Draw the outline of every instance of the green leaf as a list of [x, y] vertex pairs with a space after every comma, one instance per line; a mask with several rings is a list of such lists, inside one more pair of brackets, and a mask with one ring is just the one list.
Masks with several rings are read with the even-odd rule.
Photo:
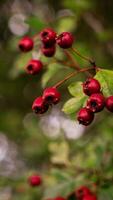
[[82, 87], [82, 82], [76, 82], [71, 84], [68, 86], [68, 89], [71, 95], [75, 97], [85, 96], [84, 95]]
[[99, 70], [96, 75], [95, 78], [96, 79], [100, 82], [103, 94], [106, 96], [108, 96], [113, 95], [113, 71], [109, 70]]
[[57, 64], [51, 64], [49, 65], [47, 70], [43, 76], [42, 81], [42, 87], [45, 87], [49, 81], [61, 68], [62, 67]]
[[46, 189], [44, 196], [44, 198], [47, 198], [45, 199], [50, 198], [55, 198], [56, 196], [60, 196], [65, 197], [69, 195], [75, 188], [76, 184], [76, 181], [74, 180], [70, 180], [66, 181], [62, 183]]
[[38, 18], [34, 16], [30, 17], [26, 20], [27, 25], [28, 24], [33, 28], [39, 31], [41, 30], [46, 26], [45, 23]]
[[87, 98], [84, 94], [83, 91], [82, 86], [82, 82], [78, 81], [80, 82], [75, 82], [69, 85], [68, 88], [69, 91], [72, 96], [76, 97], [77, 98], [72, 98], [65, 103], [62, 110], [67, 114], [70, 114], [68, 115], [78, 112], [79, 109], [84, 105]]
[[72, 98], [65, 103], [63, 107], [62, 111], [67, 114], [70, 114], [78, 112], [78, 111], [83, 105], [87, 98], [86, 96], [81, 96], [83, 97], [79, 96], [81, 97]]

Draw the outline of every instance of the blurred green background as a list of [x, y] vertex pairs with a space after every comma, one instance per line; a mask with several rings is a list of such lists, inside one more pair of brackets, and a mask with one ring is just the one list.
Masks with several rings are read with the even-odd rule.
[[[70, 97], [66, 87], [74, 80], [84, 80], [85, 76], [79, 76], [68, 81], [60, 90], [63, 96], [61, 104], [53, 108], [46, 114], [39, 118], [32, 113], [31, 106], [34, 99], [39, 95], [45, 86], [51, 86], [71, 72], [72, 70], [58, 64], [50, 65], [51, 60], [41, 57], [42, 61], [48, 64], [48, 69], [44, 68], [43, 72], [37, 76], [33, 77], [26, 75], [25, 70], [25, 66], [27, 62], [31, 57], [31, 53], [24, 55], [18, 50], [18, 42], [20, 38], [27, 34], [32, 35], [40, 31], [45, 27], [51, 26], [59, 33], [62, 31], [71, 31], [75, 36], [75, 46], [85, 55], [94, 57], [98, 66], [112, 70], [113, 66], [112, 62], [113, 58], [113, 2], [110, 0], [57, 0], [23, 0], [1, 0], [0, 3], [0, 91], [0, 200], [31, 200], [44, 199], [58, 195], [67, 196], [78, 186], [85, 184], [92, 188], [95, 181], [98, 185], [97, 192], [100, 200], [113, 200], [113, 153], [113, 115], [105, 111], [98, 115], [95, 121], [90, 127], [86, 128], [79, 126], [76, 122], [71, 120], [61, 112], [61, 107], [66, 100]], [[27, 182], [27, 177], [33, 173], [41, 174], [44, 180], [43, 186], [37, 189], [31, 188]], [[77, 57], [75, 58], [81, 67], [88, 65]], [[39, 58], [40, 54], [38, 47], [33, 53], [33, 57]], [[64, 55], [58, 49], [57, 56], [62, 59]]]

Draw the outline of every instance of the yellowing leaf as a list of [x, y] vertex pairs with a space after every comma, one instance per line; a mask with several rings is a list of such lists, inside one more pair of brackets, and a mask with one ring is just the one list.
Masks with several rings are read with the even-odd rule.
[[49, 148], [50, 148], [50, 150], [52, 153], [51, 162], [55, 164], [68, 164], [69, 162], [68, 158], [69, 154], [69, 147], [67, 143], [65, 142], [63, 142], [59, 144], [57, 143], [52, 143]]

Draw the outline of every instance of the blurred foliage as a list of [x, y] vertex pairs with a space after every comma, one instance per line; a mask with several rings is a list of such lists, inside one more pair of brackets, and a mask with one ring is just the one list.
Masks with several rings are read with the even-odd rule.
[[[15, 169], [12, 174], [6, 175], [2, 174], [2, 163], [7, 166], [7, 162], [0, 160], [0, 190], [1, 200], [31, 200], [44, 199], [58, 195], [67, 196], [79, 186], [85, 184], [94, 189], [93, 183], [97, 183], [96, 191], [100, 200], [113, 200], [113, 121], [113, 115], [105, 111], [97, 116], [95, 121], [90, 127], [85, 129], [84, 135], [78, 139], [74, 140], [69, 140], [64, 134], [62, 129], [59, 138], [52, 138], [46, 135], [40, 125], [40, 119], [31, 113], [31, 108], [32, 102], [36, 96], [40, 95], [43, 87], [50, 85], [51, 86], [74, 70], [69, 69], [64, 65], [56, 63], [54, 59], [47, 59], [42, 57], [43, 62], [49, 67], [43, 69], [44, 76], [41, 74], [34, 77], [27, 76], [24, 71], [25, 66], [31, 55], [28, 54], [24, 55], [19, 52], [17, 46], [19, 40], [21, 36], [15, 35], [10, 31], [9, 20], [16, 12], [25, 14], [27, 18], [25, 22], [30, 26], [28, 34], [32, 35], [38, 32], [45, 26], [52, 26], [57, 32], [66, 31], [71, 31], [75, 36], [75, 46], [82, 54], [94, 57], [98, 66], [112, 70], [113, 50], [113, 30], [112, 26], [113, 6], [113, 2], [109, 0], [91, 0], [63, 0], [59, 1], [49, 0], [38, 0], [14, 1], [2, 0], [0, 3], [1, 8], [0, 17], [0, 25], [1, 29], [0, 36], [0, 107], [0, 127], [1, 135], [4, 134], [10, 142], [16, 145], [20, 160], [24, 163], [23, 171]], [[75, 116], [71, 110], [75, 113], [84, 102], [84, 96], [77, 97], [80, 88], [81, 82], [76, 85], [76, 80], [80, 81], [86, 79], [82, 74], [77, 77], [73, 78], [65, 83], [63, 87], [59, 89], [63, 95], [61, 105], [68, 100], [64, 107], [63, 110], [70, 115], [74, 120]], [[101, 81], [105, 94], [112, 94], [113, 83], [109, 77], [113, 75], [107, 69], [97, 73], [96, 78]], [[32, 188], [28, 185], [27, 180], [28, 176], [34, 172], [42, 175], [44, 181], [43, 186], [37, 189]], [[72, 55], [82, 68], [88, 64], [81, 61], [79, 57]], [[58, 49], [56, 58], [61, 60], [66, 56]], [[2, 144], [0, 141], [0, 155], [2, 155]], [[8, 195], [1, 197], [3, 192]], [[78, 97], [80, 101], [80, 106], [77, 100]], [[72, 94], [73, 98], [68, 101]], [[37, 48], [35, 53], [39, 54]], [[15, 8], [14, 6], [15, 1], [17, 3]], [[41, 193], [43, 190], [43, 198]], [[10, 168], [7, 170], [10, 172]], [[75, 99], [75, 94], [77, 98]]]

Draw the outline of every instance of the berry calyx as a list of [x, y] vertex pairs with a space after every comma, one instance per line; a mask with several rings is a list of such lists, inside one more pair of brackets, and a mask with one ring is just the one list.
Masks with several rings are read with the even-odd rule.
[[36, 98], [33, 103], [32, 106], [32, 110], [37, 114], [42, 114], [46, 112], [48, 110], [49, 106], [48, 104], [44, 102], [43, 98], [41, 96], [37, 98]]
[[99, 81], [93, 78], [90, 78], [86, 80], [83, 84], [83, 90], [86, 95], [90, 96], [91, 94], [98, 93], [100, 92], [100, 88], [101, 88]]
[[29, 184], [34, 187], [37, 186], [41, 185], [42, 183], [42, 178], [38, 175], [33, 175], [29, 177], [28, 180]]
[[43, 30], [43, 32], [42, 30], [40, 34], [41, 40], [45, 46], [46, 45], [48, 47], [49, 47], [55, 44], [56, 42], [55, 37], [56, 39], [56, 34], [54, 30], [50, 28], [47, 28]]
[[111, 96], [107, 98], [105, 102], [105, 105], [107, 109], [111, 112], [113, 112], [113, 96]]
[[91, 110], [91, 111], [95, 113], [98, 112], [102, 111], [104, 108], [105, 104], [105, 100], [104, 96], [100, 93], [94, 93], [96, 94], [92, 94], [87, 101], [87, 106], [86, 107]]
[[46, 88], [43, 93], [43, 97], [42, 95], [44, 101], [48, 103], [49, 104], [56, 104], [60, 101], [61, 95], [58, 90], [54, 87], [49, 87], [51, 88]]
[[43, 66], [42, 62], [39, 60], [34, 59], [30, 60], [30, 61], [26, 67], [26, 72], [29, 74], [33, 75], [37, 74], [42, 70]]
[[94, 195], [88, 195], [84, 196], [82, 200], [97, 200], [97, 197]]
[[70, 48], [72, 46], [74, 39], [71, 33], [67, 32], [62, 32], [58, 37], [57, 35], [56, 42], [61, 48], [67, 49], [65, 48]]
[[81, 108], [79, 112], [78, 111], [77, 120], [78, 120], [80, 124], [87, 126], [90, 124], [91, 124], [92, 120], [93, 122], [94, 116], [93, 112], [92, 112], [88, 109], [84, 107], [85, 108]]
[[19, 49], [23, 52], [28, 52], [32, 50], [34, 46], [34, 42], [33, 41], [30, 37], [26, 36], [20, 40], [19, 45]]
[[75, 193], [76, 193], [76, 197], [81, 200], [82, 200], [84, 196], [91, 194], [91, 192], [89, 188], [85, 186], [81, 186], [81, 187], [77, 189]]
[[53, 46], [49, 47], [43, 46], [41, 49], [42, 53], [47, 57], [51, 57], [54, 56], [55, 52], [56, 52], [56, 48], [54, 44]]

